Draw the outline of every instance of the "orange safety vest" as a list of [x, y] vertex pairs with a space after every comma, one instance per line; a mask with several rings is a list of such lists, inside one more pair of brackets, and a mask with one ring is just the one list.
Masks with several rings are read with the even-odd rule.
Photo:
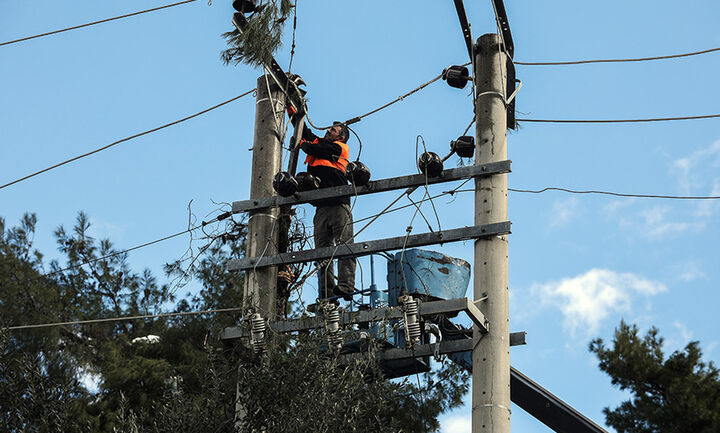
[[[318, 158], [308, 155], [305, 160], [305, 162], [309, 167], [314, 166], [326, 166], [331, 167], [344, 172], [348, 164], [349, 160], [349, 148], [347, 144], [340, 141], [335, 141], [334, 143], [338, 144], [342, 150], [338, 160], [334, 162], [330, 160]], [[318, 139], [314, 139], [313, 143], [317, 143]]]

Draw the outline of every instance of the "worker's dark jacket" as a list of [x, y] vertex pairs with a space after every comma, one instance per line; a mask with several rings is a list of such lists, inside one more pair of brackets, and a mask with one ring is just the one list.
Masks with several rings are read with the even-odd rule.
[[[349, 148], [346, 143], [338, 141], [333, 141], [319, 137], [306, 128], [303, 132], [303, 139], [300, 146], [303, 151], [308, 155], [305, 161], [308, 165], [308, 172], [320, 179], [320, 188], [323, 188], [335, 186], [346, 185], [347, 181], [345, 174], [345, 169], [348, 163], [349, 155]], [[341, 204], [350, 204], [350, 197], [346, 197], [320, 200], [312, 203], [315, 207], [320, 207], [333, 206]]]

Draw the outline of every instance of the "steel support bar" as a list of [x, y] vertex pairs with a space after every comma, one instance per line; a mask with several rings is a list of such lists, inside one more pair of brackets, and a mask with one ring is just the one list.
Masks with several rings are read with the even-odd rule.
[[503, 0], [492, 0], [497, 22], [501, 32], [502, 37], [502, 41], [510, 58], [514, 58], [514, 44], [509, 24], [509, 22]]
[[[461, 312], [465, 312], [482, 331], [487, 332], [489, 325], [480, 311], [466, 298], [457, 298], [446, 300], [421, 302], [419, 308], [419, 315], [425, 316]], [[384, 307], [365, 311], [343, 311], [340, 316], [340, 326], [354, 324], [404, 318], [402, 307]], [[282, 333], [302, 331], [324, 327], [323, 318], [313, 317], [303, 317], [298, 319], [280, 320], [272, 320], [267, 324], [271, 330], [278, 333]], [[231, 340], [250, 336], [248, 326], [235, 326], [226, 328], [221, 333], [221, 340]], [[514, 341], [524, 341], [524, 337], [514, 337]]]
[[485, 239], [497, 236], [509, 234], [511, 223], [507, 221], [503, 222], [420, 234], [333, 246], [267, 256], [253, 257], [231, 260], [227, 262], [228, 271], [236, 271], [247, 270], [277, 265], [319, 261], [327, 259], [364, 256], [381, 252], [444, 243], [454, 242], [472, 239]]
[[463, 0], [454, 0], [455, 7], [463, 34], [464, 39], [466, 44], [469, 56], [471, 61], [474, 61], [473, 46], [473, 41], [470, 26], [468, 22]]
[[560, 399], [524, 375], [516, 369], [511, 367], [511, 398], [514, 403], [557, 433], [607, 433], [605, 430]]
[[401, 189], [410, 187], [441, 183], [473, 177], [485, 177], [510, 172], [510, 160], [472, 166], [462, 167], [444, 170], [438, 178], [428, 178], [421, 174], [382, 179], [369, 182], [366, 186], [356, 187], [348, 185], [326, 188], [298, 193], [294, 196], [288, 197], [273, 196], [233, 202], [232, 212], [237, 213], [271, 207], [286, 205], [295, 205], [319, 200], [374, 193]]

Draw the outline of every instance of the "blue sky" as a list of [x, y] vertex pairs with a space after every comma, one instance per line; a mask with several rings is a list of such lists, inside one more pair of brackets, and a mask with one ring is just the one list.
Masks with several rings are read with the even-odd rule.
[[[601, 425], [603, 406], [616, 406], [626, 395], [612, 387], [586, 346], [594, 336], [609, 340], [621, 317], [645, 329], [657, 325], [671, 351], [692, 340], [700, 340], [706, 360], [720, 361], [717, 280], [720, 203], [581, 196], [552, 192], [537, 195], [511, 193], [509, 207], [514, 229], [510, 239], [511, 331], [528, 331], [528, 345], [511, 351], [512, 364]], [[260, 71], [246, 66], [226, 67], [220, 62], [221, 33], [230, 29], [231, 2], [215, 0], [211, 6], [202, 0], [187, 5], [0, 48], [0, 115], [1, 183], [119, 139], [189, 115], [253, 88]], [[0, 191], [0, 215], [13, 225], [28, 210], [39, 216], [36, 246], [50, 258], [57, 257], [52, 231], [59, 225], [70, 226], [81, 209], [91, 215], [95, 237], [108, 237], [120, 248], [131, 247], [186, 228], [188, 201], [200, 220], [218, 208], [212, 201], [227, 202], [248, 198], [255, 99], [249, 96], [196, 119], [126, 143]], [[308, 82], [309, 112], [317, 125], [349, 118], [381, 105], [437, 75], [445, 66], [467, 62], [467, 55], [451, 1], [344, 2], [299, 0], [296, 54], [292, 68]], [[638, 193], [720, 195], [720, 119], [664, 123], [607, 125], [523, 124], [508, 137], [511, 188], [565, 187]], [[518, 62], [654, 56], [720, 47], [720, 4], [712, 0], [623, 2], [506, 2]], [[720, 54], [653, 62], [545, 67], [518, 66], [517, 74], [524, 84], [516, 99], [519, 118], [626, 118], [717, 114], [720, 89], [713, 79], [720, 64]], [[445, 154], [449, 141], [461, 134], [473, 114], [469, 94], [440, 82], [355, 125], [364, 143], [363, 158], [376, 179], [414, 173], [415, 136], [422, 134], [431, 150]], [[102, 2], [83, 0], [62, 3], [43, 0], [30, 3], [0, 0], [0, 40], [4, 41], [164, 4], [147, 1]], [[162, 264], [183, 255], [189, 239], [179, 238], [131, 253], [130, 261], [137, 269], [148, 267], [161, 277]], [[453, 201], [437, 200], [443, 229], [472, 225], [472, 194], [465, 194]], [[364, 240], [396, 236], [404, 232], [412, 213], [408, 211], [385, 216], [359, 237]], [[490, 2], [465, 2], [474, 37], [496, 31]], [[361, 197], [355, 207], [355, 219], [378, 212], [397, 195], [387, 193]], [[442, 419], [445, 433], [469, 432], [469, 404]], [[512, 431], [536, 433], [550, 431], [518, 408], [513, 409]], [[437, 247], [446, 254], [471, 259], [470, 243]], [[284, 67], [289, 62], [288, 42], [276, 57]], [[435, 194], [449, 188], [443, 185], [430, 188]], [[361, 261], [367, 281], [368, 261]], [[416, 222], [415, 232], [427, 230]], [[358, 141], [350, 140], [353, 155]], [[385, 271], [378, 265], [381, 282]]]

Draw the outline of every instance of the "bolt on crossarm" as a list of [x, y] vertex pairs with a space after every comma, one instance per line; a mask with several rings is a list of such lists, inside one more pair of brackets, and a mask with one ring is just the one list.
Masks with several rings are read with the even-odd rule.
[[[472, 356], [473, 369], [472, 378], [472, 433], [510, 433], [510, 404], [509, 305], [508, 239], [506, 234], [493, 237], [475, 240], [474, 255], [474, 295], [477, 305], [489, 322], [489, 332], [483, 336], [475, 326]], [[478, 39], [475, 49], [476, 117], [476, 165], [507, 159], [507, 118], [505, 98], [506, 80], [506, 56], [501, 49], [501, 42], [497, 34], [485, 34]], [[475, 224], [479, 225], [508, 220], [507, 192], [507, 174], [498, 175], [475, 179]]]

